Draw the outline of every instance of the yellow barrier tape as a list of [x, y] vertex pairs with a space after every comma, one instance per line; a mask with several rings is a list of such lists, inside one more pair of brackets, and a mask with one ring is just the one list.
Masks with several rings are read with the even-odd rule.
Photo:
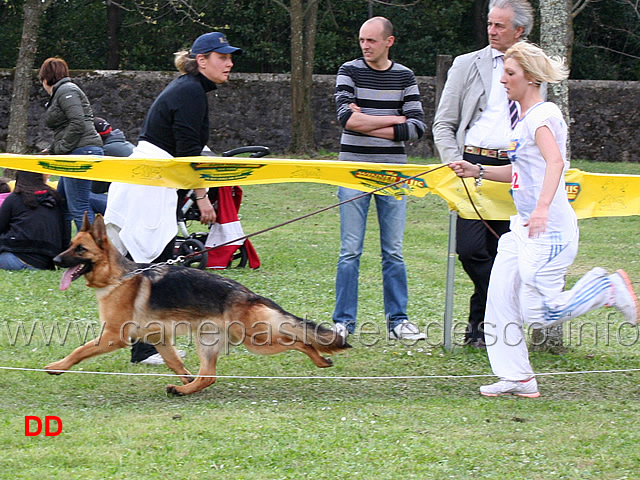
[[[322, 183], [369, 191], [427, 171], [440, 165], [397, 164], [317, 160], [213, 157], [205, 156], [164, 159], [132, 159], [120, 157], [33, 155], [0, 154], [0, 167], [78, 178], [187, 189], [205, 187], [296, 182]], [[579, 218], [640, 215], [640, 176], [593, 174], [571, 168], [566, 176], [569, 198]], [[380, 192], [382, 194], [424, 196], [430, 193], [438, 195], [447, 201], [450, 208], [456, 209], [462, 218], [477, 218], [461, 182], [448, 168], [442, 168], [426, 175]], [[474, 203], [484, 219], [507, 219], [515, 210], [507, 184], [485, 181], [479, 189], [468, 179], [468, 186]]]

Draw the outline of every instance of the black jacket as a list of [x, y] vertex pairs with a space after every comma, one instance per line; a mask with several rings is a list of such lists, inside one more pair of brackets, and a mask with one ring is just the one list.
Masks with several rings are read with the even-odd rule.
[[0, 207], [0, 252], [11, 252], [30, 265], [40, 269], [54, 269], [52, 259], [69, 245], [69, 232], [64, 219], [62, 206], [48, 190], [41, 193], [37, 193], [38, 207], [33, 210], [24, 205], [21, 194], [17, 193], [12, 193], [8, 196]]
[[161, 148], [175, 157], [199, 156], [209, 137], [209, 124], [207, 92], [216, 89], [216, 84], [199, 73], [195, 75], [187, 74], [181, 75], [170, 83], [155, 100], [146, 116], [139, 138]]

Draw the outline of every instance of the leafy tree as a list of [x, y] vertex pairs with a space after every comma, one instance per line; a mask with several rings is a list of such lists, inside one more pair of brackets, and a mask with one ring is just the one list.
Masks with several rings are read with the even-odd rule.
[[[207, 31], [216, 30], [225, 32], [233, 44], [243, 47], [244, 54], [235, 59], [235, 72], [252, 72], [291, 73], [304, 79], [296, 96], [306, 97], [311, 73], [334, 75], [340, 63], [360, 55], [357, 39], [358, 27], [371, 15], [387, 16], [395, 24], [397, 41], [392, 50], [392, 57], [412, 68], [417, 75], [435, 75], [435, 59], [438, 54], [460, 55], [486, 44], [485, 20], [488, 0], [215, 0], [45, 0], [0, 0], [0, 16], [4, 21], [0, 33], [0, 66], [16, 69], [16, 88], [30, 88], [24, 73], [48, 56], [61, 55], [75, 69], [173, 70], [173, 52], [189, 47], [194, 38]], [[567, 55], [572, 61], [572, 79], [640, 80], [640, 14], [637, 0], [570, 0], [572, 10], [568, 23]], [[26, 11], [41, 12], [39, 27], [29, 36], [35, 56], [29, 68], [23, 68], [29, 57], [19, 52], [23, 25]], [[11, 140], [16, 138], [15, 120], [27, 109], [23, 99], [12, 107]], [[291, 6], [301, 5], [311, 17], [306, 20], [298, 15], [302, 28], [292, 24]], [[531, 40], [540, 42], [538, 19]], [[309, 134], [301, 138], [296, 132], [291, 139], [304, 138], [301, 144], [310, 145]], [[535, 9], [548, 0], [531, 0]], [[314, 37], [315, 47], [306, 41]], [[10, 147], [21, 149], [19, 141]], [[572, 25], [576, 39], [571, 40]], [[292, 26], [299, 32], [292, 36]], [[302, 125], [295, 119], [293, 125]]]
[[[26, 131], [29, 94], [32, 83], [33, 66], [39, 44], [38, 34], [41, 24], [48, 27], [46, 31], [55, 35], [45, 35], [41, 43], [46, 56], [63, 56], [74, 68], [91, 68], [95, 63], [96, 52], [105, 51], [98, 37], [86, 33], [100, 30], [96, 25], [104, 25], [105, 10], [103, 3], [87, 0], [74, 2], [49, 0], [25, 0], [23, 4], [22, 34], [14, 77], [7, 142], [7, 151], [15, 153], [26, 153]], [[177, 4], [190, 14], [194, 13], [186, 1], [176, 2], [170, 0], [160, 7], [157, 2], [149, 10], [157, 15], [167, 8], [175, 9]], [[141, 0], [139, 4], [134, 2], [140, 12], [148, 12], [148, 4]], [[73, 63], [66, 54], [59, 52], [74, 52]], [[80, 25], [84, 28], [69, 28], [70, 24], [76, 26]], [[97, 8], [103, 15], [95, 14]], [[144, 17], [148, 23], [150, 17]], [[178, 7], [179, 12], [185, 12]], [[46, 11], [48, 15], [43, 20]]]
[[572, 43], [573, 50], [572, 61], [572, 79], [640, 80], [640, 3], [636, 0], [574, 0], [574, 14], [573, 24], [575, 37]]
[[280, 0], [274, 0], [274, 2], [284, 8], [289, 15], [291, 24], [291, 103], [292, 107], [290, 151], [299, 154], [312, 154], [315, 150], [313, 135], [313, 117], [311, 107], [312, 79], [315, 51], [315, 43], [317, 28], [318, 5], [321, 0], [291, 0], [288, 4]]
[[50, 0], [25, 0], [23, 7], [23, 26], [20, 47], [14, 77], [7, 140], [7, 151], [13, 153], [26, 153], [26, 128], [30, 88], [32, 84], [32, 68], [38, 46], [37, 37], [41, 15], [50, 4]]

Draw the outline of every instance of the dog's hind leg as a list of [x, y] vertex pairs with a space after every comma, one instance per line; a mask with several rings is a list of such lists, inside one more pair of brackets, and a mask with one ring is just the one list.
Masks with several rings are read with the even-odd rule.
[[193, 382], [181, 386], [167, 385], [166, 389], [168, 394], [179, 395], [186, 395], [198, 392], [216, 382], [216, 368], [217, 360], [220, 350], [220, 341], [213, 345], [209, 345], [205, 346], [201, 344], [197, 344], [198, 353], [201, 363], [198, 375]]
[[58, 375], [69, 369], [76, 364], [88, 358], [110, 352], [125, 347], [126, 345], [117, 331], [114, 332], [106, 330], [104, 334], [88, 342], [82, 346], [77, 348], [69, 355], [61, 360], [51, 363], [44, 368], [51, 371], [46, 373]]

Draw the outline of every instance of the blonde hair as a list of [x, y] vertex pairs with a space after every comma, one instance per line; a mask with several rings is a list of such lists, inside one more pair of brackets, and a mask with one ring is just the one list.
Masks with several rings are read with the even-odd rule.
[[[183, 51], [175, 52], [174, 55], [174, 63], [179, 72], [183, 74], [189, 74], [194, 75], [198, 73], [198, 65], [195, 56], [191, 56], [190, 51], [184, 50]], [[209, 53], [203, 54], [204, 57], [208, 57], [211, 52], [207, 52]]]
[[539, 46], [523, 41], [516, 43], [505, 52], [504, 60], [513, 57], [523, 69], [526, 77], [538, 84], [545, 82], [552, 83], [558, 83], [568, 78], [569, 74], [569, 69], [564, 58], [557, 56], [549, 57]]

